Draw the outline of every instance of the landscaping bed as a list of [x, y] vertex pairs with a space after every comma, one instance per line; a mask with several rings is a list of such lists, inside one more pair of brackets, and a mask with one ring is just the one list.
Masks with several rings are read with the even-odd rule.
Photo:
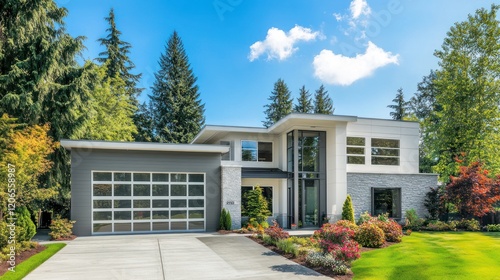
[[[37, 254], [37, 253], [41, 252], [46, 249], [46, 247], [42, 245], [38, 244], [35, 248], [21, 252], [19, 255], [16, 255], [16, 266], [28, 259], [32, 256]], [[5, 274], [10, 266], [8, 262], [4, 261], [0, 264], [0, 276]]]

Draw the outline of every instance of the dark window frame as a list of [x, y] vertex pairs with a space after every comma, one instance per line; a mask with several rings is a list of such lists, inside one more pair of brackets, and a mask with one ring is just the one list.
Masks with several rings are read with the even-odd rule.
[[[398, 197], [396, 199], [396, 214], [393, 213], [393, 209], [389, 212], [390, 211], [386, 211], [385, 213], [389, 213], [389, 218], [397, 219], [401, 219], [402, 217], [402, 188], [398, 187], [399, 188], [392, 188], [376, 187], [372, 187], [371, 190], [371, 212], [372, 216], [377, 216], [380, 214], [385, 214], [383, 213], [378, 213], [375, 206], [376, 202], [375, 200], [376, 191], [391, 191], [392, 196], [396, 190], [397, 192]], [[394, 205], [394, 197], [392, 197], [391, 201]]]

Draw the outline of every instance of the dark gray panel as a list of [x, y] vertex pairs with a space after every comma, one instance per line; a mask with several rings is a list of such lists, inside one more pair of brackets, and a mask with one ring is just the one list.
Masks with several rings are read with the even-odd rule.
[[71, 219], [77, 221], [74, 225], [74, 231], [77, 236], [91, 235], [91, 172], [100, 170], [105, 171], [134, 171], [157, 172], [201, 172], [206, 173], [206, 231], [216, 231], [221, 207], [220, 202], [220, 155], [215, 153], [193, 153], [165, 152], [110, 150], [72, 149], [71, 154], [71, 181], [72, 187], [71, 191], [72, 195], [71, 200]]

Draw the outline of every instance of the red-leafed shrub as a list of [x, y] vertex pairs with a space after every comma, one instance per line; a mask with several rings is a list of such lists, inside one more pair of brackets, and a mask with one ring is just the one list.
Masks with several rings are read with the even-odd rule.
[[358, 226], [354, 222], [347, 220], [340, 220], [335, 223], [335, 225], [336, 225], [351, 229], [354, 231], [356, 230]]
[[393, 242], [401, 242], [403, 234], [402, 229], [402, 227], [395, 221], [391, 219], [385, 221], [378, 220], [374, 222], [384, 233], [386, 241]]
[[377, 248], [382, 246], [385, 242], [385, 236], [384, 231], [377, 226], [374, 222], [365, 222], [359, 226], [357, 231], [355, 235], [355, 240], [360, 244], [365, 247]]
[[274, 242], [277, 242], [278, 240], [285, 239], [289, 237], [289, 233], [283, 230], [276, 221], [273, 221], [273, 226], [271, 226], [268, 228], [264, 230], [264, 233], [268, 235]]
[[320, 230], [315, 231], [314, 235], [319, 241], [320, 248], [322, 248], [324, 252], [328, 252], [337, 260], [341, 260], [347, 262], [354, 260], [360, 257], [359, 249], [359, 245], [354, 239], [355, 231], [347, 227], [342, 226], [337, 224], [324, 224]]

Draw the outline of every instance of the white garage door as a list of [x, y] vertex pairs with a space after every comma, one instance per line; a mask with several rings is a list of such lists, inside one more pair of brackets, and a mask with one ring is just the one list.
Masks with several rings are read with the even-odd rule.
[[143, 232], [199, 231], [205, 231], [205, 173], [168, 173], [142, 172], [92, 171], [92, 234]]

